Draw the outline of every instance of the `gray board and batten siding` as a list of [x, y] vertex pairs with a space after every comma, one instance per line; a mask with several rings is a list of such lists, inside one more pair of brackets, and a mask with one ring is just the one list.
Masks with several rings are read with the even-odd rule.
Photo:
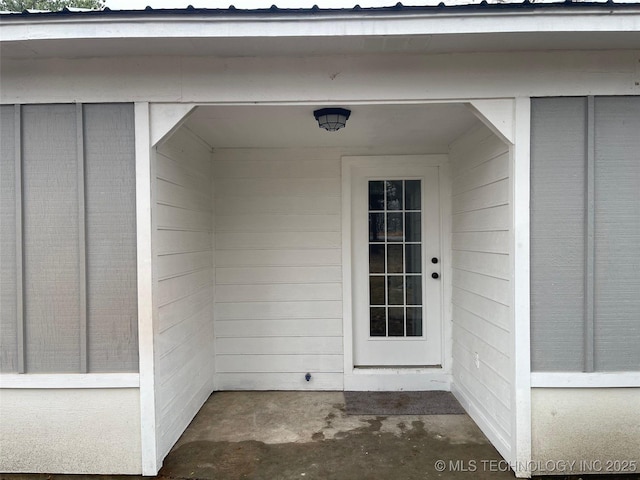
[[531, 307], [532, 371], [576, 371], [581, 372], [640, 371], [640, 97], [604, 97], [541, 98], [532, 100], [531, 175]]
[[134, 372], [138, 369], [135, 190], [134, 123], [133, 106], [129, 104], [57, 104], [49, 105], [1, 106], [1, 212], [0, 234], [1, 246], [0, 371], [19, 373], [67, 373]]

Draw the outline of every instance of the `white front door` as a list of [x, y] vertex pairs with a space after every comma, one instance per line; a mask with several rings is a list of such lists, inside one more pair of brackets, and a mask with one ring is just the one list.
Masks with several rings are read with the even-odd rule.
[[390, 157], [389, 161], [355, 169], [351, 178], [352, 259], [354, 367], [399, 367], [436, 366], [442, 364], [441, 317], [440, 211], [439, 202], [438, 167], [400, 157]]

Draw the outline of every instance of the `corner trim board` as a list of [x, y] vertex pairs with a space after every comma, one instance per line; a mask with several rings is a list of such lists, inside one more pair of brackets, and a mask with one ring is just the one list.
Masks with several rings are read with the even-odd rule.
[[[512, 350], [513, 372], [512, 399], [512, 454], [511, 461], [521, 464], [528, 465], [532, 457], [531, 383], [530, 378], [531, 367], [530, 306], [530, 170], [531, 116], [531, 102], [529, 97], [520, 97], [515, 99], [515, 144], [510, 147], [510, 170], [511, 186], [509, 199], [512, 218], [511, 244], [510, 248], [512, 275], [512, 295], [511, 320], [513, 324]], [[516, 477], [529, 477], [530, 471], [516, 471]]]
[[136, 102], [134, 106], [135, 118], [136, 211], [137, 253], [138, 325], [140, 375], [140, 405], [142, 464], [142, 473], [146, 476], [156, 475], [159, 469], [159, 465], [157, 456], [155, 378], [154, 335], [153, 272], [153, 219], [152, 215], [153, 193], [152, 179], [154, 167], [150, 142], [149, 102]]

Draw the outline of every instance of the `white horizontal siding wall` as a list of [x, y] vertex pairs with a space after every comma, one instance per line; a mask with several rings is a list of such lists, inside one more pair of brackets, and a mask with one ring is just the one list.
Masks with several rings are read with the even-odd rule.
[[511, 288], [510, 253], [509, 154], [508, 147], [483, 125], [462, 136], [452, 147], [450, 153], [453, 170], [452, 226], [453, 300], [453, 362], [454, 392], [503, 456], [510, 458], [512, 417], [511, 406], [512, 361], [510, 357], [511, 339], [510, 308]]
[[154, 301], [157, 309], [157, 324], [155, 333], [157, 426], [158, 456], [160, 460], [166, 455], [213, 390], [214, 369], [213, 356], [213, 218], [211, 149], [186, 129], [182, 128], [157, 150], [156, 158], [155, 209], [155, 268], [156, 288]]
[[[340, 154], [333, 150], [266, 150], [238, 149], [215, 152], [216, 256], [216, 284], [215, 321], [216, 351], [216, 385], [218, 389], [342, 389], [343, 351], [342, 339], [340, 197]], [[313, 378], [308, 383], [304, 377], [308, 371]]]

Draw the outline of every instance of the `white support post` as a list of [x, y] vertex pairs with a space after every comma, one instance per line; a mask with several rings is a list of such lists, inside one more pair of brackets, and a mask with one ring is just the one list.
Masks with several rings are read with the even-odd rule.
[[531, 397], [530, 352], [530, 126], [530, 98], [517, 98], [515, 104], [515, 141], [512, 147], [511, 166], [512, 190], [511, 195], [513, 231], [512, 238], [513, 304], [512, 308], [513, 328], [513, 345], [512, 356], [514, 364], [514, 379], [512, 397], [513, 424], [512, 431], [512, 461], [515, 466], [516, 477], [528, 477], [532, 474], [530, 470], [531, 452]]
[[153, 252], [152, 247], [153, 229], [151, 208], [153, 201], [152, 194], [153, 170], [152, 153], [150, 139], [149, 104], [145, 102], [136, 102], [135, 107], [135, 145], [136, 167], [136, 217], [137, 239], [138, 321], [140, 384], [141, 444], [142, 460], [142, 474], [149, 476], [156, 475], [159, 469], [157, 453], [155, 389], [154, 328], [153, 287]]

